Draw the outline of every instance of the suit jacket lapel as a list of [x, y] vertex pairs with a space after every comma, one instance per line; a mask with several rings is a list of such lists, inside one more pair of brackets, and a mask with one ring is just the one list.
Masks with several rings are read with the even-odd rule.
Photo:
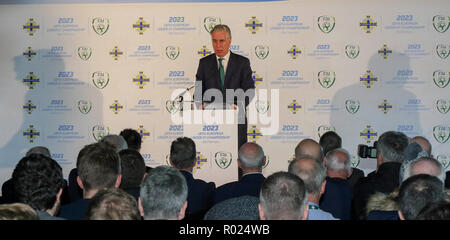
[[226, 73], [225, 77], [225, 81], [224, 86], [225, 84], [225, 89], [230, 86], [231, 81], [232, 77], [232, 74], [235, 72], [234, 69], [236, 67], [234, 59], [235, 58], [234, 53], [233, 54], [230, 50], [230, 56], [228, 61]]

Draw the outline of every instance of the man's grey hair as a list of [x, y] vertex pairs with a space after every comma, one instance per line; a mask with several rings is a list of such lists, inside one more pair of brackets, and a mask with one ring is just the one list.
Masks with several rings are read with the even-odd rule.
[[[238, 158], [241, 162], [242, 168], [247, 169], [262, 169], [262, 167], [264, 163], [264, 152], [261, 146], [257, 144], [252, 142], [247, 142], [249, 143], [246, 143], [239, 149], [238, 154]], [[256, 148], [256, 152], [248, 149], [249, 144], [255, 147]]]
[[[324, 182], [326, 175], [326, 171], [322, 163], [318, 162], [312, 158], [300, 158], [295, 160], [290, 163], [288, 168], [288, 172], [293, 174], [299, 177], [304, 181], [308, 194], [319, 195], [321, 188], [323, 182]], [[302, 168], [299, 163], [301, 161], [308, 161], [309, 159], [312, 163], [312, 168]]]
[[127, 142], [126, 141], [122, 136], [118, 135], [109, 135], [105, 136], [99, 141], [103, 142], [107, 142], [112, 145], [116, 148], [116, 152], [119, 152], [128, 148]]
[[227, 34], [227, 38], [230, 39], [232, 38], [231, 34], [231, 30], [230, 29], [227, 25], [223, 24], [217, 24], [219, 25], [215, 25], [215, 26], [210, 32], [210, 34], [213, 34], [215, 32], [226, 32]]
[[[326, 155], [326, 164], [327, 168], [336, 171], [344, 170], [349, 174], [350, 174], [351, 168], [351, 157], [347, 150], [346, 150], [342, 148], [338, 148], [328, 152]], [[344, 153], [346, 157], [347, 160], [340, 159], [340, 157], [336, 154], [340, 152]]]
[[378, 141], [377, 146], [377, 152], [382, 156], [383, 162], [396, 162], [401, 163], [404, 158], [404, 152], [409, 143], [409, 141], [407, 137], [404, 133], [400, 132], [391, 131], [387, 131], [381, 135]]
[[402, 163], [399, 174], [400, 179], [400, 183], [404, 182], [404, 181], [412, 176], [423, 173], [420, 169], [415, 168], [415, 165], [422, 162], [427, 162], [431, 164], [434, 168], [434, 172], [437, 174], [431, 174], [439, 179], [444, 183], [445, 183], [446, 175], [445, 171], [441, 163], [437, 160], [433, 158], [429, 157], [418, 157], [418, 158], [408, 162]]
[[287, 172], [276, 172], [265, 179], [261, 187], [260, 196], [260, 203], [264, 213], [264, 216], [269, 220], [300, 220], [307, 204], [308, 197], [303, 180], [295, 175]]
[[187, 198], [188, 192], [187, 184], [185, 178], [177, 169], [167, 166], [159, 166], [149, 171], [147, 176], [141, 185], [140, 192], [141, 201], [144, 214], [144, 219], [148, 220], [153, 219], [177, 219], [181, 209]]

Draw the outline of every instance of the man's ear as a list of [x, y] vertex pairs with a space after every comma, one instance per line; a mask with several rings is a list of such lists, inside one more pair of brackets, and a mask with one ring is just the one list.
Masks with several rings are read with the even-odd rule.
[[309, 207], [308, 203], [307, 203], [304, 210], [302, 217], [302, 220], [308, 220], [309, 208]]
[[258, 204], [258, 208], [259, 212], [260, 220], [266, 220], [265, 216], [264, 215], [263, 208], [262, 210], [262, 205], [260, 204]]
[[326, 180], [325, 179], [322, 183], [320, 192], [321, 196], [325, 191], [326, 184]]
[[399, 215], [400, 220], [405, 220], [405, 219], [401, 211], [400, 210], [396, 211], [398, 212], [398, 217]]
[[185, 216], [185, 212], [188, 204], [187, 199], [182, 206], [180, 210], [179, 217], [178, 215], [178, 220], [182, 220]]
[[82, 182], [80, 176], [77, 176], [77, 184], [78, 184], [80, 188], [84, 190], [84, 187]]
[[115, 187], [115, 188], [119, 188], [121, 183], [122, 178], [122, 174], [119, 174], [116, 180]]
[[142, 200], [140, 196], [138, 199], [138, 208], [141, 216], [144, 217], [144, 211], [142, 205]]

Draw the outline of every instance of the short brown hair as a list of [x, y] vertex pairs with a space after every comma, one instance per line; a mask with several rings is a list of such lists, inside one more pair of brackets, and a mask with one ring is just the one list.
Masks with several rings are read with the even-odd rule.
[[85, 218], [88, 220], [141, 220], [136, 199], [121, 189], [115, 188], [106, 188], [99, 191], [91, 200], [87, 209]]

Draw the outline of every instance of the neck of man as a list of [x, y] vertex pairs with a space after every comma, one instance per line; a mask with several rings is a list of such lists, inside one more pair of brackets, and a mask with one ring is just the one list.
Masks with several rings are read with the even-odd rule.
[[327, 170], [327, 176], [331, 178], [336, 178], [347, 179], [347, 175], [348, 176], [345, 170], [334, 171], [332, 170]]
[[261, 169], [242, 169], [242, 174], [245, 175], [243, 174], [256, 173], [261, 173]]
[[193, 171], [193, 167], [188, 168], [179, 169], [180, 171], [183, 170], [181, 171], [186, 171], [192, 173]]
[[98, 189], [92, 189], [88, 191], [84, 191], [83, 194], [83, 198], [86, 199], [91, 199], [98, 191]]
[[311, 202], [318, 204], [319, 204], [320, 196], [320, 194], [312, 194], [308, 193], [308, 201]]

